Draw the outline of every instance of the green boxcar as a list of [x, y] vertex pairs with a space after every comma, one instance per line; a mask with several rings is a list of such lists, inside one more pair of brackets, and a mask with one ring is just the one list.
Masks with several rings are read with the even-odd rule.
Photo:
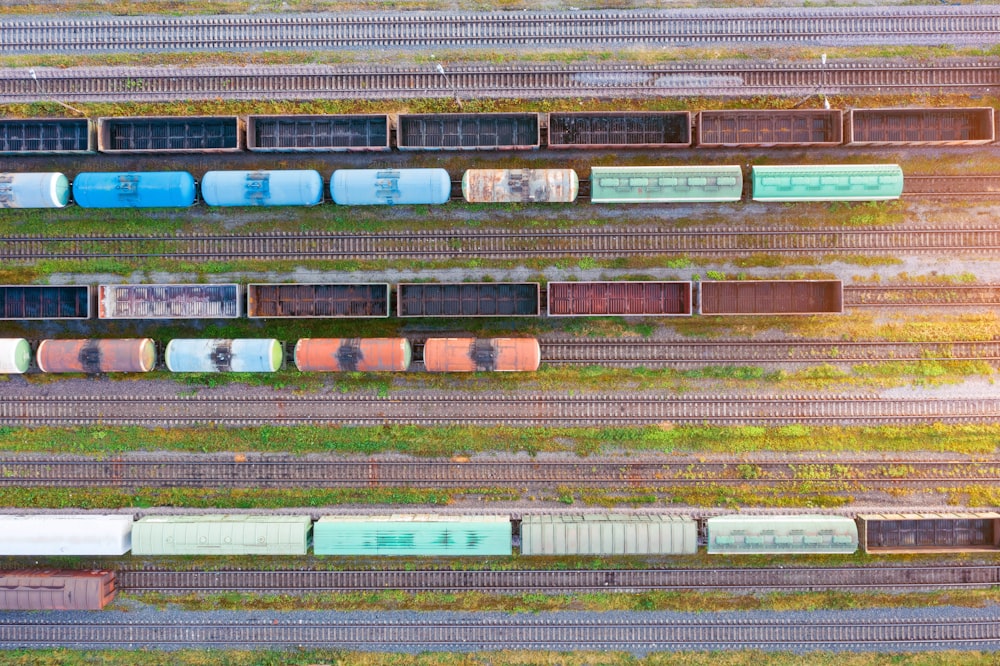
[[282, 555], [304, 555], [308, 551], [311, 522], [310, 516], [288, 515], [261, 516], [255, 515], [199, 515], [195, 516], [153, 516], [144, 518], [134, 523], [132, 534], [132, 551], [134, 555], [230, 555], [237, 554]]
[[642, 554], [665, 555], [692, 554], [697, 552], [697, 523], [690, 516], [652, 515], [595, 514], [559, 515], [525, 515], [521, 524], [521, 555], [621, 555]]
[[853, 519], [839, 516], [817, 515], [793, 515], [759, 516], [729, 515], [707, 519], [708, 553], [714, 554], [851, 554], [857, 550], [859, 541], [857, 525]]
[[899, 199], [903, 189], [903, 173], [900, 165], [890, 164], [868, 165], [814, 165], [754, 166], [751, 170], [753, 193], [752, 198], [756, 201], [867, 201]]
[[473, 556], [511, 555], [512, 550], [511, 525], [507, 516], [392, 515], [388, 516], [326, 516], [316, 522], [314, 532], [314, 551], [316, 555]]
[[738, 166], [649, 166], [627, 167], [593, 167], [591, 171], [591, 203], [661, 203], [684, 202], [731, 202], [741, 200], [743, 187], [742, 168]]

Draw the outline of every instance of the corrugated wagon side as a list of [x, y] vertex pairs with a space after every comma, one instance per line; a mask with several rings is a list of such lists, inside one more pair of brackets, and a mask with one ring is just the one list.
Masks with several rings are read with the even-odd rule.
[[389, 283], [329, 284], [247, 284], [247, 313], [249, 318], [380, 318], [389, 316]]
[[705, 315], [778, 315], [843, 314], [843, 286], [840, 280], [762, 280], [758, 281], [702, 281], [699, 287], [699, 313]]
[[0, 285], [0, 319], [9, 320], [30, 319], [88, 319], [90, 315], [90, 287], [83, 285], [53, 286], [29, 285]]
[[221, 284], [106, 284], [98, 286], [98, 310], [100, 319], [189, 319], [212, 318], [239, 318], [241, 313], [241, 306], [239, 285], [235, 283]]
[[689, 316], [692, 312], [692, 282], [630, 282], [549, 282], [547, 288], [547, 301], [548, 315], [553, 317], [566, 316]]
[[110, 153], [214, 153], [239, 152], [243, 150], [243, 124], [239, 116], [211, 116], [195, 117], [173, 116], [158, 116], [154, 117], [103, 117], [98, 119], [98, 147], [101, 152]]
[[398, 115], [397, 145], [400, 150], [516, 150], [537, 149], [540, 145], [540, 126], [538, 113], [493, 113], [489, 114], [402, 114]]
[[479, 317], [538, 316], [540, 312], [540, 283], [398, 283], [397, 288], [397, 316], [402, 317]]
[[857, 146], [956, 145], [981, 145], [991, 143], [996, 139], [993, 107], [972, 107], [968, 108], [908, 108], [850, 109], [847, 117], [848, 145]]
[[843, 141], [843, 115], [841, 110], [760, 110], [730, 109], [701, 111], [697, 115], [697, 144], [702, 147], [789, 147], [812, 146], [839, 146]]
[[687, 111], [675, 112], [553, 112], [548, 114], [548, 147], [558, 149], [621, 148], [657, 148], [688, 147], [692, 144], [691, 129], [691, 114]]
[[0, 610], [101, 610], [114, 599], [117, 593], [115, 572], [105, 570], [43, 570], [27, 569], [0, 572]]
[[869, 553], [958, 552], [1000, 550], [1000, 512], [954, 512], [944, 513], [862, 514], [857, 517], [862, 548]]
[[251, 115], [247, 117], [247, 147], [249, 151], [266, 152], [323, 152], [386, 151], [390, 149], [389, 138], [389, 116], [384, 114], [365, 114], [361, 115]]
[[399, 514], [387, 516], [323, 516], [314, 525], [314, 551], [316, 555], [441, 556], [477, 556], [510, 555], [512, 551], [512, 535], [510, 522], [507, 516], [462, 516], [419, 514]]
[[663, 555], [692, 554], [697, 552], [697, 522], [688, 516], [660, 515], [588, 514], [576, 515], [525, 515], [521, 522], [521, 555], [625, 555], [640, 554]]
[[80, 118], [26, 118], [22, 119], [6, 118], [0, 120], [0, 154], [13, 155], [48, 154], [84, 154], [93, 152], [97, 149], [95, 126], [93, 120]]

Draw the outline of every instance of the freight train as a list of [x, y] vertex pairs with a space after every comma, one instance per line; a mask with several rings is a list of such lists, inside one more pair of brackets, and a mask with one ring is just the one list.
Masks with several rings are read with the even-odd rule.
[[[314, 206], [324, 201], [324, 179], [316, 170], [260, 170], [256, 171], [207, 171], [198, 185], [189, 172], [82, 172], [71, 181], [61, 172], [0, 174], [0, 208], [63, 208], [72, 201], [84, 208], [148, 208], [193, 206], [198, 199], [213, 207], [252, 206]], [[680, 166], [592, 167], [590, 177], [590, 202], [597, 204], [620, 203], [740, 202], [744, 197], [743, 168], [736, 165], [714, 166]], [[867, 164], [863, 165], [798, 165], [749, 167], [752, 200], [766, 202], [825, 201], [878, 201], [898, 199], [903, 191], [903, 172], [896, 164]], [[443, 169], [340, 169], [333, 171], [328, 188], [333, 203], [346, 206], [367, 205], [443, 204], [451, 200], [451, 176]], [[463, 197], [469, 203], [574, 203], [577, 199], [581, 182], [573, 169], [468, 169], [461, 178]]]
[[894, 108], [835, 110], [793, 109], [642, 112], [550, 112], [406, 114], [122, 117], [84, 118], [0, 119], [0, 155], [83, 154], [99, 151], [110, 154], [227, 153], [244, 151], [321, 153], [387, 151], [529, 150], [541, 148], [589, 150], [704, 148], [883, 146], [936, 146], [981, 145], [995, 142], [994, 110], [990, 107], [960, 108]]
[[[701, 542], [708, 554], [736, 555], [853, 554], [860, 547], [868, 553], [905, 553], [994, 551], [1000, 548], [1000, 512], [970, 513], [836, 516], [832, 515], [728, 515], [704, 518], [653, 513], [579, 514], [530, 514], [518, 519], [508, 515], [461, 515], [415, 514], [322, 516], [271, 514], [148, 515], [136, 521], [133, 515], [68, 514], [0, 515], [0, 555], [16, 557], [120, 557], [130, 552], [140, 557], [241, 555], [306, 556], [310, 551], [317, 556], [384, 557], [510, 557], [517, 549], [521, 556], [667, 556], [696, 554]], [[29, 571], [0, 572], [0, 609], [101, 609], [115, 597], [113, 571]]]

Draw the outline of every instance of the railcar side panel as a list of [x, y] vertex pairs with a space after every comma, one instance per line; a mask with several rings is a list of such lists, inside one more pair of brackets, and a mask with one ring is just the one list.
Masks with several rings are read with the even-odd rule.
[[314, 525], [314, 550], [316, 555], [437, 556], [509, 556], [512, 552], [512, 534], [509, 518], [505, 516], [460, 516], [421, 514], [410, 515], [401, 514], [385, 516], [323, 516]]

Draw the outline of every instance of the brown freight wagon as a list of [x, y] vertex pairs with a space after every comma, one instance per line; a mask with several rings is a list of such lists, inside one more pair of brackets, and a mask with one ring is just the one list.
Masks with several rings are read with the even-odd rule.
[[1000, 513], [993, 512], [965, 513], [944, 513], [868, 514], [858, 516], [860, 546], [868, 553], [958, 552], [972, 551], [1000, 550]]
[[697, 145], [704, 147], [789, 147], [812, 146], [839, 146], [843, 141], [843, 113], [839, 110], [729, 110], [702, 111], [697, 114]]
[[655, 148], [690, 147], [692, 142], [691, 135], [691, 115], [689, 111], [677, 112], [553, 112], [548, 114], [548, 147], [555, 149], [631, 148]]
[[114, 599], [117, 591], [114, 571], [103, 570], [27, 570], [0, 571], [0, 610], [101, 610]]
[[645, 281], [641, 282], [549, 282], [547, 289], [548, 316], [689, 316], [692, 312], [692, 282], [655, 282]]
[[838, 280], [776, 280], [771, 281], [713, 281], [700, 283], [699, 313], [705, 315], [780, 315], [843, 314], [843, 283]]
[[905, 108], [853, 109], [848, 111], [847, 124], [847, 145], [858, 146], [951, 145], [979, 145], [992, 143], [995, 139], [994, 109], [990, 107], [974, 107], [970, 108]]

